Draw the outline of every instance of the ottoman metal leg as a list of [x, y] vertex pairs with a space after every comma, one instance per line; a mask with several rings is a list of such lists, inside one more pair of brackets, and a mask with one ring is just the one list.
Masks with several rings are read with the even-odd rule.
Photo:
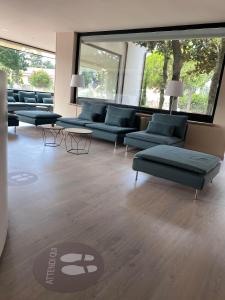
[[198, 192], [199, 192], [196, 188], [195, 193], [195, 200], [199, 199], [198, 198]]
[[136, 171], [135, 182], [137, 182], [138, 178], [138, 171]]

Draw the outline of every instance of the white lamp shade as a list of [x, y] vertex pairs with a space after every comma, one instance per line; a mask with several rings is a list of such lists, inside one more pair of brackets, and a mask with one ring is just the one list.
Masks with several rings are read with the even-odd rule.
[[70, 86], [73, 87], [84, 87], [84, 80], [82, 75], [73, 74], [71, 80]]
[[183, 96], [183, 82], [174, 80], [170, 80], [169, 82], [168, 80], [167, 86], [165, 91], [165, 95], [170, 96], [176, 97]]

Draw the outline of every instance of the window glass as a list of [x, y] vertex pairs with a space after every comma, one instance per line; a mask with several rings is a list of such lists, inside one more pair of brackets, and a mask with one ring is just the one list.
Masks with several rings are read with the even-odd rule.
[[[225, 28], [217, 28], [206, 28], [179, 30], [180, 29], [173, 30], [136, 32], [128, 31], [114, 33], [106, 32], [103, 34], [81, 35], [80, 68], [80, 73], [84, 75], [86, 87], [78, 90], [78, 97], [83, 97], [113, 100], [120, 104], [136, 106], [145, 109], [150, 109], [152, 112], [160, 110], [169, 111], [170, 96], [166, 95], [166, 86], [170, 80], [183, 81], [183, 96], [173, 98], [173, 111], [190, 114], [190, 119], [197, 119], [195, 115], [199, 115], [200, 120], [206, 119], [212, 121], [218, 94], [218, 89], [221, 78], [225, 51]], [[116, 55], [109, 51], [107, 49], [113, 50]]]
[[109, 100], [115, 100], [117, 91], [118, 79], [119, 68], [120, 62], [120, 54], [115, 54], [107, 49], [103, 49], [98, 46], [94, 45], [88, 45], [81, 43], [80, 69], [80, 74], [82, 74], [84, 78], [85, 86], [83, 89], [79, 89], [78, 94], [79, 97], [95, 98]]
[[8, 42], [0, 40], [0, 69], [7, 73], [8, 84], [8, 88], [11, 89], [38, 91], [49, 92], [54, 92], [55, 63], [55, 54], [50, 53], [33, 48], [15, 44]]

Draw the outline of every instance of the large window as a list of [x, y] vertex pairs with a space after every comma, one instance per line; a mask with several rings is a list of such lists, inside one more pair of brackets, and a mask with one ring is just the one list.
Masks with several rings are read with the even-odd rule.
[[25, 90], [31, 90], [53, 92], [54, 90], [55, 66], [55, 55], [46, 51], [37, 49], [30, 47], [3, 40], [0, 40], [0, 70], [7, 72], [8, 84], [8, 89]]
[[106, 49], [100, 47], [96, 45], [86, 44], [82, 43], [81, 46], [80, 71], [84, 78], [85, 84], [85, 88], [79, 91], [78, 96], [82, 97], [93, 98], [98, 98], [108, 100], [114, 100], [116, 96], [117, 90], [118, 80], [120, 61], [120, 56], [118, 53], [114, 53], [106, 48]]
[[[141, 110], [150, 112], [161, 111], [168, 111], [170, 99], [164, 94], [168, 80], [178, 80], [184, 83], [184, 94], [173, 102], [173, 111], [178, 114], [187, 113], [190, 119], [208, 122], [212, 122], [215, 111], [223, 71], [225, 48], [225, 27], [221, 24], [210, 25], [199, 25], [153, 29], [90, 33], [80, 34], [81, 44], [80, 49], [79, 72], [84, 75], [86, 84], [85, 89], [79, 90], [78, 97], [112, 100], [118, 104], [136, 106]], [[107, 49], [113, 49], [114, 54], [107, 53]], [[90, 45], [101, 45], [101, 50]], [[101, 72], [101, 76], [96, 73]]]

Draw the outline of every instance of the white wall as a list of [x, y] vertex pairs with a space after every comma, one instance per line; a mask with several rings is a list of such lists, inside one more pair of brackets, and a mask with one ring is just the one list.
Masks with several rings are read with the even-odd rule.
[[123, 104], [134, 105], [138, 106], [139, 105], [139, 101], [142, 81], [144, 65], [146, 49], [143, 47], [141, 47], [130, 42], [128, 44], [128, 48], [126, 65], [124, 81], [124, 85], [122, 102]]
[[6, 94], [6, 77], [4, 73], [0, 70], [0, 141], [1, 139], [0, 146], [0, 160], [1, 164], [0, 169], [0, 257], [5, 243], [6, 238], [8, 223], [7, 198], [7, 137], [8, 139], [7, 132], [7, 117]]
[[72, 94], [72, 90], [70, 86], [71, 77], [74, 69], [75, 51], [76, 47], [77, 35], [73, 32], [65, 32], [61, 33], [56, 33], [56, 59], [55, 80], [55, 84], [54, 107], [54, 111], [66, 117], [75, 116], [76, 112], [76, 106], [71, 103]]

